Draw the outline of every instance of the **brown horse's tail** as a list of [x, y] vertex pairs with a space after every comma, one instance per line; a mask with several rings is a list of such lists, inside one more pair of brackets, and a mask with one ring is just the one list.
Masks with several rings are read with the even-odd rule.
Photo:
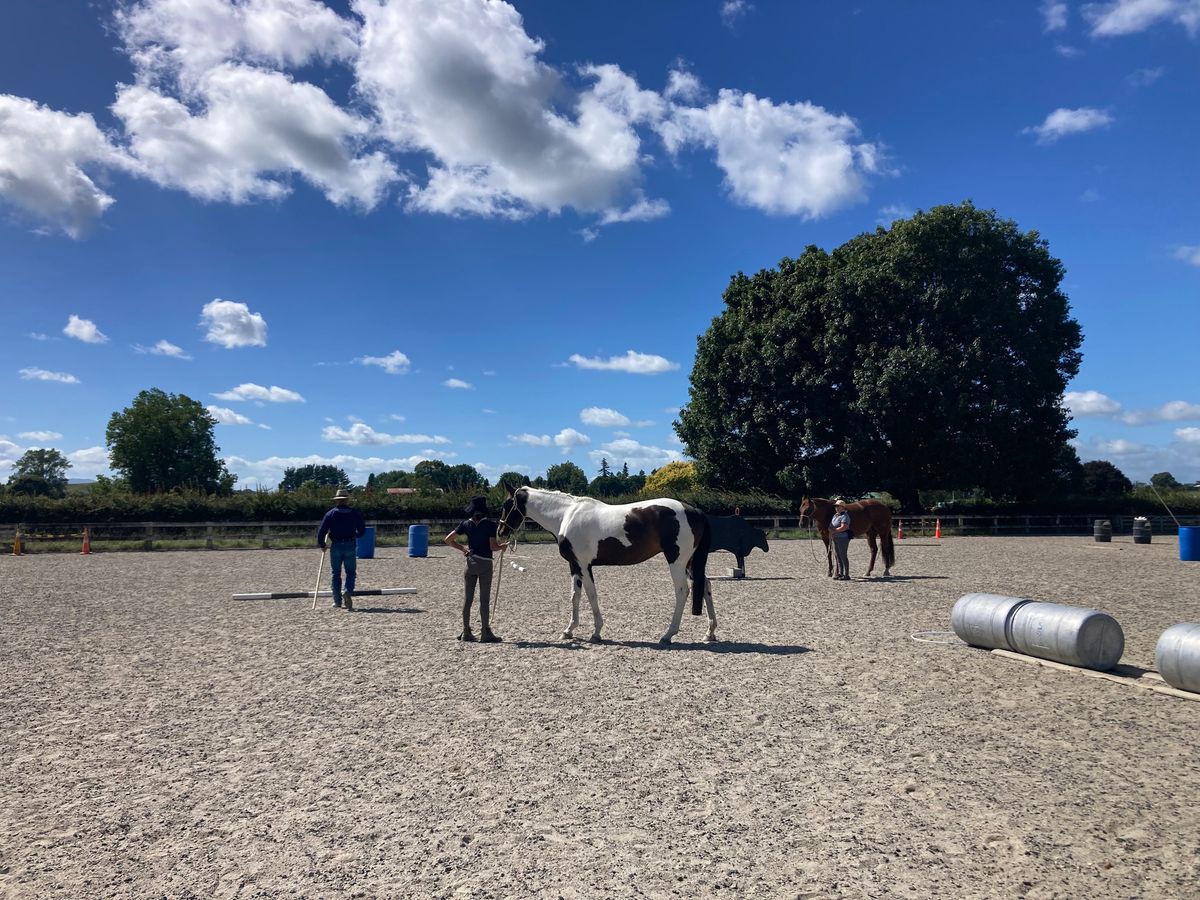
[[706, 587], [706, 564], [711, 545], [711, 535], [707, 521], [700, 516], [700, 520], [703, 524], [700, 539], [696, 546], [691, 561], [692, 581], [692, 614], [697, 616], [701, 615]]
[[881, 552], [884, 564], [886, 569], [891, 569], [895, 563], [895, 547], [890, 522], [881, 535]]

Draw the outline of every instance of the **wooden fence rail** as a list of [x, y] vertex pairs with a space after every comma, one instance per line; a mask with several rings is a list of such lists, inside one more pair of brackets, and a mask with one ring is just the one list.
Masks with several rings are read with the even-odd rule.
[[[315, 546], [316, 522], [258, 521], [254, 522], [204, 522], [36, 523], [0, 524], [0, 552], [11, 552], [17, 531], [26, 550], [59, 551], [80, 548], [85, 527], [94, 550], [231, 549]], [[897, 516], [892, 527], [902, 524], [906, 537], [933, 537], [939, 520], [943, 536], [1005, 536], [1092, 535], [1095, 520], [1110, 521], [1114, 535], [1131, 535], [1134, 517], [1127, 514], [1088, 514], [992, 516]], [[427, 519], [418, 521], [402, 520], [375, 520], [367, 523], [376, 529], [376, 543], [382, 546], [406, 546], [409, 524], [428, 524], [434, 543], [460, 523], [461, 519]], [[746, 521], [763, 529], [774, 539], [804, 537], [811, 532], [794, 516], [746, 516]], [[1176, 534], [1176, 523], [1168, 516], [1148, 516], [1153, 536]], [[550, 540], [550, 535], [529, 521], [524, 535], [527, 540]], [[1200, 516], [1179, 517], [1183, 525], [1200, 526]]]

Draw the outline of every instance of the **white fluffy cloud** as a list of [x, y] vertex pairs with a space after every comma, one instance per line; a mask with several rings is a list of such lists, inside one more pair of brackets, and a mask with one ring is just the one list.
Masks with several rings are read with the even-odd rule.
[[471, 390], [475, 387], [470, 383], [457, 378], [451, 378], [443, 381], [443, 386], [454, 389]]
[[[114, 12], [115, 32], [135, 70], [130, 83], [118, 85], [112, 111], [124, 132], [109, 139], [88, 115], [72, 116], [17, 97], [0, 97], [0, 158], [17, 161], [0, 181], [0, 197], [76, 237], [113, 202], [84, 169], [117, 168], [202, 199], [238, 203], [284, 198], [301, 179], [337, 204], [373, 210], [397, 184], [407, 184], [406, 206], [415, 211], [515, 218], [570, 209], [597, 217], [586, 238], [600, 226], [659, 218], [669, 213], [667, 201], [645, 196], [643, 179], [658, 137], [673, 155], [690, 146], [713, 150], [735, 201], [774, 213], [818, 217], [862, 198], [868, 178], [879, 171], [880, 147], [859, 139], [856, 122], [811, 103], [782, 103], [733, 90], [722, 90], [715, 102], [699, 107], [704, 90], [696, 76], [675, 68], [662, 91], [649, 90], [613, 63], [551, 65], [542, 58], [545, 44], [527, 31], [520, 13], [504, 0], [350, 0], [346, 17], [319, 0], [126, 0]], [[744, 0], [724, 0], [722, 14], [728, 24], [752, 7]], [[354, 78], [349, 101], [340, 100], [349, 73]], [[417, 171], [402, 173], [400, 159]]]
[[450, 443], [449, 439], [441, 435], [407, 434], [396, 435], [379, 432], [362, 422], [354, 422], [349, 429], [331, 425], [322, 429], [322, 438], [327, 441], [360, 446], [374, 446], [410, 443], [443, 445]]
[[229, 401], [253, 401], [278, 403], [305, 402], [304, 397], [297, 392], [276, 386], [265, 387], [254, 383], [244, 383], [230, 390], [212, 395], [218, 399]]
[[293, 81], [287, 74], [228, 64], [206, 73], [196, 86], [197, 98], [194, 105], [144, 84], [121, 87], [112, 109], [125, 125], [131, 151], [144, 175], [163, 187], [179, 188], [198, 198], [236, 203], [284, 197], [292, 190], [285, 176], [293, 172], [318, 189], [333, 203], [371, 209], [382, 199], [386, 186], [400, 178], [394, 166], [380, 151], [359, 155], [357, 146], [369, 137], [370, 123], [343, 110], [315, 85]]
[[385, 356], [381, 357], [367, 356], [361, 357], [356, 360], [360, 365], [381, 367], [388, 375], [406, 374], [410, 370], [411, 362], [409, 358], [398, 349]]
[[129, 167], [129, 160], [100, 129], [90, 114], [70, 114], [46, 108], [31, 100], [0, 93], [0, 198], [34, 219], [75, 238], [84, 237], [94, 221], [115, 201], [92, 180], [97, 170]]
[[110, 459], [106, 447], [96, 446], [81, 449], [68, 453], [67, 457], [71, 465], [71, 477], [80, 478], [93, 477], [97, 475], [107, 473], [110, 469]]
[[1090, 416], [1104, 416], [1116, 414], [1121, 410], [1121, 404], [1101, 392], [1090, 390], [1086, 391], [1069, 391], [1063, 394], [1064, 403], [1075, 417]]
[[1086, 107], [1072, 109], [1060, 108], [1051, 112], [1040, 125], [1025, 128], [1022, 132], [1036, 134], [1038, 144], [1051, 144], [1065, 136], [1081, 133], [1108, 126], [1114, 121], [1111, 114], [1103, 110]]
[[1181, 25], [1193, 36], [1200, 30], [1200, 2], [1196, 0], [1112, 0], [1112, 2], [1087, 4], [1082, 11], [1090, 23], [1092, 36], [1120, 36], [1141, 32], [1163, 21]]
[[631, 420], [623, 414], [611, 408], [589, 407], [580, 411], [580, 419], [583, 424], [601, 427], [623, 427], [631, 424]]
[[318, 59], [349, 60], [356, 51], [356, 24], [340, 17], [324, 3], [313, 0], [250, 0], [234, 3], [218, 0], [141, 0], [118, 9], [115, 18], [128, 53], [145, 76], [191, 83], [227, 60], [240, 59], [267, 66], [294, 68]]
[[78, 378], [72, 374], [59, 372], [50, 371], [35, 367], [27, 367], [18, 371], [22, 380], [35, 380], [57, 382], [67, 384], [76, 384], [80, 383]]
[[613, 467], [618, 468], [626, 462], [633, 471], [644, 470], [649, 471], [670, 462], [683, 459], [683, 455], [678, 451], [642, 444], [633, 438], [622, 438], [601, 445], [599, 449], [588, 452], [590, 457], [597, 466], [601, 458], [606, 458]]
[[108, 342], [109, 338], [99, 330], [93, 321], [71, 314], [67, 324], [63, 329], [63, 334], [74, 339], [87, 343], [101, 344]]
[[552, 438], [548, 435], [536, 435], [529, 433], [524, 433], [517, 435], [508, 435], [508, 440], [514, 443], [532, 446], [550, 446]]
[[591, 438], [573, 428], [567, 427], [554, 436], [553, 441], [556, 446], [562, 449], [564, 454], [570, 454], [575, 448], [587, 445], [591, 443]]
[[746, 0], [723, 0], [720, 9], [720, 14], [723, 24], [729, 28], [733, 28], [739, 18], [753, 9], [753, 5]]
[[280, 457], [276, 456], [255, 460], [237, 456], [226, 457], [225, 462], [230, 470], [239, 476], [239, 484], [257, 484], [270, 487], [276, 485], [287, 468], [297, 468], [309, 465], [331, 465], [343, 469], [353, 482], [364, 483], [370, 473], [395, 470], [411, 471], [417, 463], [430, 459], [446, 459], [454, 457], [453, 453], [425, 450], [418, 454], [401, 458], [363, 457], [347, 455], [324, 456], [316, 455]]
[[205, 340], [228, 349], [250, 346], [266, 346], [267, 328], [265, 320], [260, 313], [251, 313], [246, 303], [224, 300], [217, 298], [202, 307], [201, 322], [207, 329]]
[[676, 107], [669, 119], [658, 127], [668, 150], [674, 155], [691, 143], [715, 150], [717, 164], [724, 173], [727, 187], [735, 202], [771, 213], [817, 218], [865, 198], [868, 178], [881, 172], [882, 148], [877, 144], [859, 141], [859, 128], [850, 116], [836, 115], [810, 102], [780, 103], [736, 90], [722, 89], [717, 100], [703, 107]]
[[180, 347], [164, 339], [160, 340], [150, 347], [145, 347], [141, 345], [134, 345], [134, 350], [139, 353], [145, 354], [165, 356], [185, 360], [191, 360], [193, 357], [188, 354]]
[[59, 440], [63, 437], [63, 434], [53, 431], [30, 431], [18, 434], [18, 437], [24, 440], [40, 442], [47, 442]]
[[1200, 246], [1179, 246], [1174, 249], [1173, 254], [1175, 258], [1191, 265], [1200, 267]]
[[1190, 444], [1200, 444], [1200, 427], [1187, 427], [1174, 430], [1174, 434], [1176, 438]]
[[656, 374], [679, 369], [679, 364], [657, 355], [646, 354], [630, 350], [624, 356], [614, 356], [607, 359], [587, 357], [577, 354], [570, 355], [569, 362], [582, 369], [620, 371], [635, 374]]
[[254, 424], [251, 419], [229, 408], [210, 405], [206, 407], [207, 412], [215, 419], [218, 424], [229, 425], [247, 425]]
[[1067, 25], [1069, 8], [1067, 3], [1060, 0], [1044, 0], [1040, 10], [1043, 17], [1044, 31], [1048, 32], [1065, 29]]

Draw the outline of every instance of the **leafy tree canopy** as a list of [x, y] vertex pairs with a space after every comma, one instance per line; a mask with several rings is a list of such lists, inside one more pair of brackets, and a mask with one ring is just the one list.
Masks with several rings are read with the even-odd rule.
[[50, 448], [36, 448], [28, 450], [19, 457], [13, 465], [13, 470], [8, 483], [9, 488], [12, 492], [21, 494], [60, 497], [64, 495], [68, 481], [66, 472], [72, 465], [60, 451]]
[[583, 469], [573, 462], [566, 461], [548, 467], [545, 478], [547, 487], [552, 490], [557, 490], [576, 495], [582, 495], [587, 491], [588, 481]]
[[1088, 496], [1105, 497], [1123, 496], [1132, 490], [1132, 482], [1113, 464], [1106, 460], [1095, 460], [1083, 463], [1083, 490]]
[[215, 420], [200, 403], [182, 394], [168, 394], [157, 388], [141, 391], [129, 407], [112, 415], [105, 431], [112, 467], [122, 474], [134, 492], [164, 491], [186, 487], [211, 492], [229, 493], [237, 479], [217, 456], [219, 449], [214, 440]]
[[1036, 232], [1021, 233], [1015, 223], [967, 203], [939, 207], [855, 238], [830, 253], [810, 245], [799, 259], [783, 259], [777, 269], [733, 277], [724, 295], [725, 309], [699, 339], [688, 402], [676, 428], [704, 483], [727, 488], [755, 487], [794, 494], [834, 485], [859, 492], [887, 490], [915, 509], [918, 490], [979, 485], [993, 495], [1037, 496], [1055, 487], [1062, 448], [1073, 435], [1060, 397], [1080, 364], [1081, 331], [1060, 288], [1064, 268]]
[[349, 485], [349, 480], [344, 470], [332, 465], [320, 465], [311, 464], [300, 467], [287, 467], [278, 487], [280, 491], [291, 492], [310, 482], [318, 486], [340, 487]]
[[1166, 490], [1178, 490], [1184, 487], [1170, 472], [1160, 472], [1151, 476], [1150, 483], [1156, 488]]
[[655, 470], [646, 478], [642, 493], [655, 496], [665, 495], [671, 496], [688, 491], [695, 490], [697, 486], [697, 476], [695, 464], [691, 462], [673, 461]]

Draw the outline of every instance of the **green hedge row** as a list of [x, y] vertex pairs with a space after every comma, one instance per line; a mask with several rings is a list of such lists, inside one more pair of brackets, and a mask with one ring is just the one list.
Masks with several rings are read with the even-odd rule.
[[[0, 523], [111, 523], [145, 521], [162, 522], [188, 522], [317, 521], [332, 505], [328, 489], [317, 492], [239, 492], [223, 497], [190, 492], [147, 495], [140, 495], [117, 491], [70, 494], [62, 499], [6, 495], [0, 499]], [[368, 519], [389, 520], [453, 519], [461, 515], [470, 495], [394, 495], [359, 492], [352, 502]], [[727, 515], [739, 506], [744, 515], [786, 515], [795, 504], [763, 493], [738, 494], [701, 490], [681, 493], [678, 498], [712, 514]], [[609, 503], [635, 502], [646, 499], [636, 494], [623, 497], [604, 498]], [[494, 490], [489, 498], [493, 511], [498, 511], [503, 494]]]

